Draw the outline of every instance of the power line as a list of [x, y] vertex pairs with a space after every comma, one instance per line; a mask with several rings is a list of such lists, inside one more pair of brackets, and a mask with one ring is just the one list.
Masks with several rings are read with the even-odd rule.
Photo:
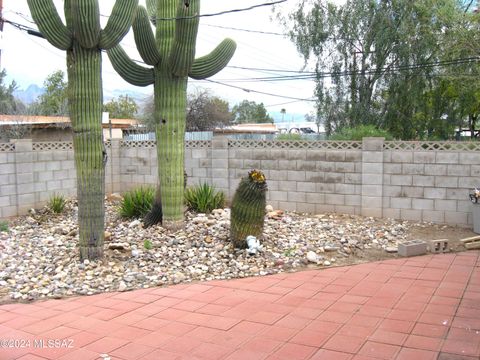
[[[341, 76], [364, 75], [382, 75], [389, 72], [395, 72], [413, 70], [419, 70], [428, 69], [436, 67], [449, 66], [480, 62], [480, 57], [470, 57], [468, 58], [461, 58], [449, 60], [426, 63], [415, 64], [399, 66], [387, 67], [362, 71], [363, 70], [334, 72], [305, 73], [302, 75], [286, 75], [266, 77], [234, 79], [221, 79], [221, 81], [230, 82], [269, 82], [280, 81], [303, 80], [315, 80], [315, 79]], [[279, 70], [270, 70], [274, 72]], [[267, 69], [263, 69], [265, 72]]]
[[184, 20], [200, 18], [205, 17], [212, 17], [217, 16], [234, 13], [249, 11], [258, 8], [262, 7], [271, 6], [282, 3], [286, 2], [288, 0], [280, 0], [272, 2], [259, 4], [244, 8], [235, 9], [227, 10], [215, 13], [206, 14], [202, 14], [190, 16], [181, 17], [161, 18], [157, 18], [155, 19], [159, 21], [180, 20]]
[[200, 25], [211, 27], [223, 29], [238, 31], [261, 34], [268, 35], [282, 36], [286, 36], [285, 34], [281, 33], [273, 32], [269, 32], [257, 30], [244, 29], [231, 27], [222, 26], [209, 24], [202, 24]]
[[203, 80], [209, 82], [229, 87], [238, 89], [244, 91], [248, 93], [254, 93], [261, 94], [269, 96], [282, 98], [296, 100], [298, 101], [313, 102], [317, 100], [313, 99], [309, 99], [293, 97], [270, 93], [258, 91], [241, 87], [223, 83], [223, 82], [208, 79]]

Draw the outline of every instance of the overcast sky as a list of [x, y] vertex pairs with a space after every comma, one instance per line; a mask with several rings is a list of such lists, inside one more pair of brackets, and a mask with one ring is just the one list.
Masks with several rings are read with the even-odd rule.
[[[249, 30], [282, 33], [282, 28], [277, 22], [271, 20], [273, 14], [270, 6], [252, 10], [211, 17], [205, 17], [201, 19], [197, 43], [197, 56], [205, 55], [227, 36], [237, 41], [238, 48], [229, 66], [282, 70], [302, 70], [303, 62], [290, 40], [282, 36], [226, 29], [213, 26], [228, 27]], [[285, 97], [265, 95], [202, 81], [189, 80], [190, 91], [196, 87], [210, 89], [212, 94], [228, 100], [231, 106], [245, 99], [264, 103], [268, 111], [273, 114], [284, 108], [286, 111], [285, 120], [303, 120], [304, 115], [313, 111], [313, 101], [295, 101], [288, 98], [313, 99], [314, 82], [310, 80], [270, 82], [251, 81], [247, 82], [233, 82], [232, 80], [280, 75], [286, 74], [261, 71], [250, 71], [229, 67], [210, 79], [251, 90], [285, 96]], [[48, 75], [59, 69], [65, 70], [65, 52], [58, 50], [41, 38], [35, 37], [14, 28], [6, 23], [4, 27], [1, 60], [1, 66], [7, 70], [9, 80], [14, 79], [22, 89], [33, 83], [41, 86]], [[153, 87], [135, 87], [127, 83], [116, 74], [105, 54], [103, 65], [104, 92], [106, 96], [116, 89], [128, 89], [143, 93], [147, 96], [153, 93]], [[32, 21], [26, 0], [4, 0], [3, 18], [32, 27], [36, 27]], [[201, 14], [209, 14], [227, 10], [244, 8], [266, 2], [271, 0], [232, 0], [228, 1], [210, 0], [202, 0]], [[140, 60], [133, 39], [131, 31], [122, 42], [126, 51], [134, 58]], [[100, 0], [101, 15], [109, 15], [114, 2], [113, 0]], [[63, 1], [54, 0], [60, 13], [63, 17]], [[284, 11], [295, 4], [297, 0], [289, 0], [283, 6]], [[102, 21], [106, 22], [108, 17], [102, 17]], [[140, 4], [144, 5], [145, 1], [140, 0]]]

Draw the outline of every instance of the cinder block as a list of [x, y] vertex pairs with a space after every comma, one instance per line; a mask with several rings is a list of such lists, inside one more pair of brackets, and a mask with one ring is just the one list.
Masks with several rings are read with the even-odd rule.
[[335, 166], [335, 171], [338, 172], [351, 173], [355, 172], [355, 163], [349, 162], [344, 162], [342, 163], [336, 163]]
[[435, 179], [435, 187], [455, 188], [458, 187], [458, 177], [440, 176], [436, 176]]
[[428, 246], [430, 252], [435, 253], [442, 253], [449, 252], [449, 240], [447, 239], [438, 239], [436, 240], [430, 240]]
[[398, 254], [401, 256], [408, 257], [426, 254], [427, 246], [426, 242], [419, 240], [412, 240], [401, 243], [398, 244]]
[[308, 161], [298, 160], [297, 163], [297, 170], [310, 171], [316, 171], [316, 162], [312, 161]]
[[327, 151], [326, 154], [326, 159], [327, 161], [336, 162], [341, 162], [345, 161], [345, 152], [343, 151]]
[[424, 164], [431, 163], [435, 163], [435, 153], [433, 152], [414, 152], [414, 163], [419, 163]]

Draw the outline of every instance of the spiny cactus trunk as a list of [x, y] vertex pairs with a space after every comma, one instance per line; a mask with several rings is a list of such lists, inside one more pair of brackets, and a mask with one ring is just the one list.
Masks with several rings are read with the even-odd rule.
[[252, 170], [247, 177], [242, 178], [233, 198], [231, 208], [231, 214], [230, 237], [232, 243], [235, 248], [247, 248], [246, 237], [252, 235], [261, 240], [263, 234], [267, 187], [263, 173], [257, 170]]
[[[183, 202], [184, 182], [184, 144], [186, 113], [186, 96], [187, 78], [173, 76], [168, 72], [161, 69], [156, 69], [155, 104], [156, 131], [159, 184], [159, 191], [156, 200], [156, 205], [161, 204], [163, 215], [163, 227], [172, 230], [177, 230], [183, 227], [184, 206]], [[158, 211], [158, 207], [154, 206], [153, 211]]]
[[88, 259], [95, 259], [103, 257], [104, 229], [105, 164], [106, 158], [106, 153], [104, 148], [102, 126], [102, 107], [103, 101], [101, 77], [101, 52], [97, 49], [86, 49], [74, 43], [73, 49], [67, 52], [68, 83], [70, 116], [73, 129], [73, 139], [77, 180], [77, 186], [80, 257], [81, 261]]

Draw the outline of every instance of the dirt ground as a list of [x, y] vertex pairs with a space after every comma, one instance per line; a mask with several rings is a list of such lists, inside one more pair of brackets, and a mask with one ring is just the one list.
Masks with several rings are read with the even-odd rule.
[[[471, 229], [462, 227], [428, 223], [412, 223], [407, 233], [407, 240], [422, 240], [428, 242], [430, 240], [449, 239], [449, 252], [455, 252], [468, 251], [460, 240], [469, 237], [479, 236], [479, 234], [474, 233]], [[388, 253], [383, 250], [370, 249], [359, 252], [347, 258], [337, 260], [337, 265], [351, 265], [361, 263], [377, 261], [401, 257], [396, 253]]]

